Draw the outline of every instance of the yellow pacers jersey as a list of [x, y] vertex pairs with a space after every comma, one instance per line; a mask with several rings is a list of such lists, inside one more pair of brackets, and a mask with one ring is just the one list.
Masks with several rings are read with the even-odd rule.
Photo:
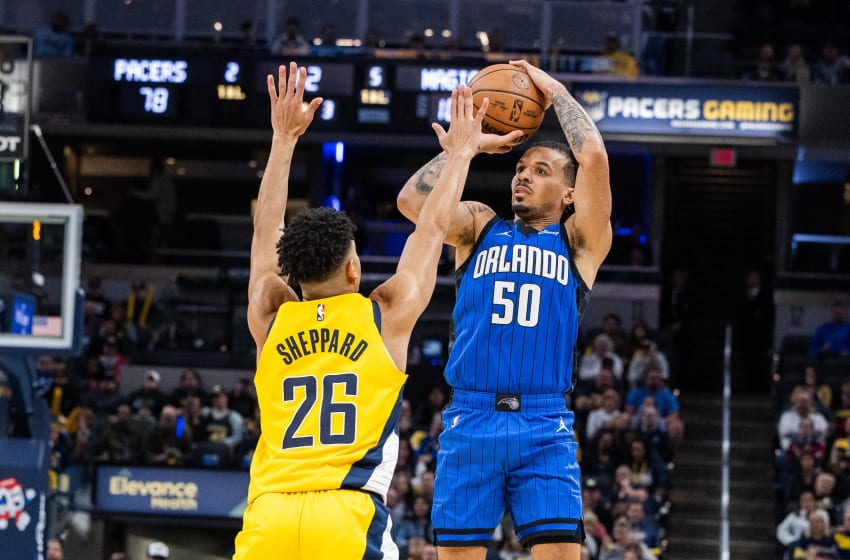
[[368, 490], [385, 497], [395, 468], [398, 450], [397, 426], [403, 389], [407, 376], [397, 368], [385, 348], [380, 333], [380, 313], [377, 303], [358, 294], [346, 294], [318, 300], [285, 303], [279, 308], [261, 352], [255, 379], [261, 417], [261, 435], [252, 461], [248, 503], [265, 493], [298, 492], [344, 488]]

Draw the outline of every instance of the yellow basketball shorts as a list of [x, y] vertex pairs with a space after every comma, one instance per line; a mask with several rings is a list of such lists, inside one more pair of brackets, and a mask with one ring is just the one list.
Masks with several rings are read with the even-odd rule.
[[302, 560], [398, 560], [399, 552], [390, 535], [392, 525], [389, 509], [374, 495], [356, 490], [330, 490], [298, 493], [277, 493], [261, 495], [249, 505], [243, 516], [243, 527], [236, 538], [234, 560], [267, 560], [271, 559]]

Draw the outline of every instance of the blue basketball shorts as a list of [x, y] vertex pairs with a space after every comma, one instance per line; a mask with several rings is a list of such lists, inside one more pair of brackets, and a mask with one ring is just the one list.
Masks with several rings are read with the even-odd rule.
[[443, 412], [444, 430], [440, 437], [432, 515], [432, 522], [437, 546], [486, 546], [505, 512], [511, 513], [519, 540], [525, 546], [546, 542], [582, 542], [584, 538], [580, 475], [573, 429], [574, 414], [567, 409], [564, 394], [530, 395], [511, 395], [455, 390], [450, 404]]

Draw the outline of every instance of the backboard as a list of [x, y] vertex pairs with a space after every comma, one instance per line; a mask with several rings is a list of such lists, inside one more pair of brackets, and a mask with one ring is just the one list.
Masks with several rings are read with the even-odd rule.
[[56, 352], [72, 350], [81, 333], [77, 327], [79, 310], [79, 284], [83, 210], [79, 205], [24, 203], [0, 203], [0, 351], [15, 350], [33, 352]]

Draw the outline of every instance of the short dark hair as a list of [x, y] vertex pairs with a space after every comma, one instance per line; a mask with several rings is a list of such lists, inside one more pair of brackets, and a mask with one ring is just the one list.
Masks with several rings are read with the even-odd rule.
[[290, 279], [300, 283], [317, 283], [329, 279], [343, 262], [353, 240], [356, 228], [345, 213], [326, 208], [310, 208], [304, 210], [295, 217], [282, 233], [277, 245], [278, 261], [282, 275], [288, 275]]
[[578, 163], [570, 147], [566, 144], [562, 142], [550, 141], [541, 141], [533, 144], [528, 148], [547, 148], [561, 153], [565, 155], [567, 159], [567, 164], [563, 167], [563, 171], [569, 187], [575, 187], [576, 177], [578, 167]]

